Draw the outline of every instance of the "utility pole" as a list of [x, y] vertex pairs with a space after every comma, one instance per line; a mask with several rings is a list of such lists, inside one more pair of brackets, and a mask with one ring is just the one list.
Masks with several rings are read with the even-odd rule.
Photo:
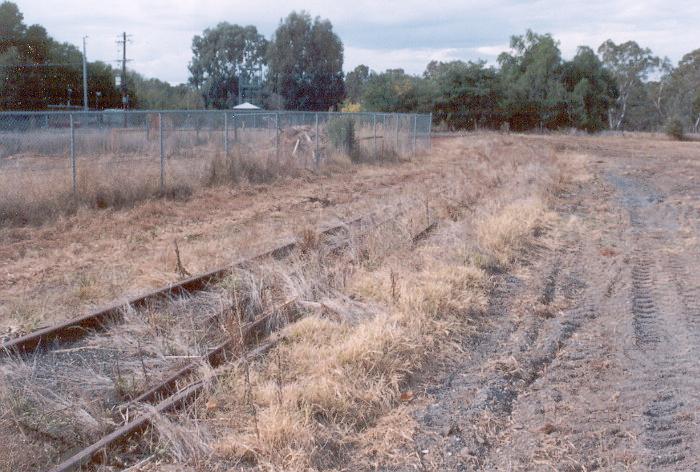
[[123, 109], [128, 108], [128, 93], [126, 81], [126, 64], [128, 61], [126, 55], [126, 45], [128, 41], [126, 32], [122, 32], [121, 39], [116, 42], [122, 46], [122, 58], [117, 62], [121, 62], [121, 81], [120, 86], [122, 97], [122, 103]]
[[[128, 60], [126, 56], [126, 45], [128, 41], [127, 37], [130, 36], [125, 32], [122, 32], [121, 39], [116, 42], [122, 46], [122, 58], [116, 62], [121, 62], [121, 73], [120, 88], [122, 96], [122, 107], [125, 112], [128, 107], [129, 103], [129, 99], [126, 80], [126, 64]], [[127, 116], [124, 112], [124, 127], [127, 128]]]
[[82, 59], [83, 73], [83, 107], [84, 111], [88, 111], [89, 109], [88, 99], [87, 72], [86, 46], [86, 40], [87, 36], [83, 36], [83, 55]]

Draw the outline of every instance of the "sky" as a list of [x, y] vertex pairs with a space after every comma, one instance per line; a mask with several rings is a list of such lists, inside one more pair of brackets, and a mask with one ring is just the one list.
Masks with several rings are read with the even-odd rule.
[[347, 72], [362, 63], [379, 72], [389, 68], [402, 68], [410, 73], [421, 74], [430, 60], [485, 60], [494, 64], [498, 54], [508, 48], [510, 35], [523, 33], [529, 28], [539, 33], [550, 33], [558, 40], [564, 57], [571, 58], [579, 45], [589, 45], [595, 49], [607, 38], [619, 43], [632, 39], [661, 56], [667, 56], [675, 63], [686, 53], [700, 47], [700, 1], [650, 0], [529, 1], [515, 0], [480, 1], [460, 0], [435, 1], [423, 0], [380, 1], [288, 0], [100, 0], [14, 0], [24, 15], [26, 24], [41, 23], [56, 40], [82, 45], [82, 36], [87, 36], [87, 56], [90, 61], [99, 60], [111, 63], [122, 56], [117, 36], [124, 31], [131, 35], [127, 47], [128, 67], [148, 77], [154, 77], [174, 84], [187, 82], [192, 37], [222, 21], [244, 25], [252, 24], [269, 39], [283, 17], [293, 10], [305, 10], [313, 16], [329, 19], [344, 45], [344, 68]]

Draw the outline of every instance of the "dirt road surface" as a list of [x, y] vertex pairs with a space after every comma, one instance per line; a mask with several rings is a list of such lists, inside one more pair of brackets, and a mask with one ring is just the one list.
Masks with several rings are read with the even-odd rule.
[[666, 142], [636, 143], [624, 139], [528, 138], [536, 148], [546, 143], [560, 149], [572, 147], [587, 156], [590, 179], [559, 199], [558, 210], [563, 220], [561, 237], [554, 249], [542, 249], [529, 256], [531, 278], [510, 275], [499, 278], [488, 326], [462, 346], [469, 356], [454, 356], [426, 388], [426, 401], [413, 413], [418, 425], [413, 441], [424, 470], [645, 470], [700, 471], [700, 247], [698, 237], [700, 225], [700, 147], [697, 142], [676, 145]]

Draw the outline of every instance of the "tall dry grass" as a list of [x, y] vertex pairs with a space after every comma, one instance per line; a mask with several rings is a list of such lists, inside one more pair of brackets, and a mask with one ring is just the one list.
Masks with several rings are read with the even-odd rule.
[[[404, 225], [392, 225], [351, 245], [347, 258], [323, 260], [313, 272], [303, 272], [303, 280], [321, 281], [323, 294], [299, 294], [298, 304], [305, 308], [302, 319], [284, 329], [284, 341], [262, 360], [226, 375], [200, 411], [199, 424], [207, 425], [213, 442], [214, 461], [265, 470], [303, 470], [352, 466], [360, 469], [405, 466], [407, 458], [398, 456], [389, 437], [411, 442], [411, 418], [391, 413], [413, 398], [412, 378], [448, 349], [473, 331], [473, 327], [485, 313], [493, 271], [514, 270], [533, 247], [546, 244], [556, 218], [548, 208], [547, 196], [566, 187], [559, 155], [533, 156], [531, 165], [523, 165], [518, 155], [523, 149], [512, 149], [503, 156], [503, 145], [484, 150], [485, 162], [474, 166], [482, 178], [461, 186], [456, 181], [446, 197], [433, 202], [433, 212], [445, 216], [436, 234], [417, 246], [410, 239], [411, 230]], [[424, 220], [422, 207], [408, 217], [413, 223]], [[492, 263], [481, 263], [487, 256]]]
[[[268, 328], [281, 329], [285, 339], [264, 357], [223, 372], [220, 380], [185, 416], [163, 416], [155, 425], [158, 439], [149, 452], [155, 460], [202, 469], [208, 467], [252, 467], [263, 470], [307, 470], [313, 468], [340, 468], [351, 462], [361, 468], [385, 468], [402, 463], [391, 439], [410, 442], [412, 421], [398, 411], [418, 393], [414, 392], [413, 378], [470, 333], [483, 318], [494, 272], [518, 269], [519, 262], [553, 230], [554, 218], [548, 209], [557, 194], [582, 172], [567, 159], [547, 149], [540, 151], [513, 141], [486, 140], [437, 150], [454, 154], [456, 165], [446, 166], [435, 188], [419, 189], [401, 219], [383, 225], [365, 235], [353, 235], [342, 251], [333, 251], [308, 236], [300, 252], [284, 263], [278, 262], [228, 279], [220, 286], [222, 304], [233, 307], [228, 317], [205, 336], [235, 336], [241, 323], [270, 308], [293, 300], [294, 316], [278, 317]], [[165, 329], [176, 321], [196, 319], [196, 312], [182, 307], [178, 310], [156, 311], [140, 323], [126, 325], [120, 342], [132, 352], [147, 350], [156, 358], [190, 351], [185, 347], [202, 342], [204, 334], [192, 336], [192, 330]], [[415, 244], [412, 237], [430, 219], [440, 217], [440, 227], [429, 238]], [[119, 386], [124, 391], [139, 389], [140, 361], [130, 366], [135, 382]], [[3, 428], [13, 426], [16, 416], [7, 416]], [[184, 346], [167, 352], [163, 346]], [[151, 321], [161, 328], [148, 328]]]
[[[273, 131], [262, 129], [242, 129], [230, 137], [229, 154], [224, 156], [223, 131], [167, 130], [164, 139], [164, 188], [160, 187], [159, 139], [142, 129], [76, 130], [76, 192], [72, 192], [72, 171], [69, 157], [68, 136], [66, 131], [33, 133], [3, 134], [3, 145], [0, 152], [0, 225], [38, 225], [61, 215], [69, 215], [82, 207], [98, 209], [130, 207], [145, 200], [156, 198], [186, 198], [199, 188], [217, 185], [234, 185], [243, 182], [256, 184], [273, 182], [281, 177], [293, 177], [312, 170], [326, 172], [346, 167], [348, 155], [332, 146], [324, 135], [317, 160], [315, 147], [303, 130], [292, 128], [282, 130], [276, 139]], [[374, 149], [374, 141], [364, 139], [358, 149], [362, 156], [361, 163], [396, 162], [399, 156], [393, 146], [385, 146], [382, 139]]]

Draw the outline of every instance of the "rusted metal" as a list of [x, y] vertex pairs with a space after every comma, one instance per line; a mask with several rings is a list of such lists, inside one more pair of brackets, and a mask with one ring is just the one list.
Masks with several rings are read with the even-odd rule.
[[434, 231], [437, 227], [437, 221], [431, 223], [413, 236], [412, 239], [413, 244], [416, 244], [421, 241], [427, 238], [433, 230]]
[[[59, 323], [55, 325], [34, 331], [26, 335], [9, 340], [0, 345], [0, 354], [21, 353], [31, 352], [42, 346], [57, 345], [74, 341], [82, 337], [87, 333], [102, 329], [108, 322], [121, 319], [124, 307], [130, 307], [137, 309], [142, 308], [154, 301], [201, 290], [208, 285], [224, 278], [237, 268], [256, 261], [268, 258], [282, 259], [294, 250], [299, 241], [290, 238], [279, 246], [249, 258], [239, 260], [233, 264], [218, 268], [162, 287], [141, 295], [114, 303], [107, 307]], [[347, 227], [356, 225], [362, 221], [364, 217], [360, 217], [345, 223], [329, 227], [319, 232], [319, 235], [331, 235], [338, 232]]]
[[[202, 360], [206, 361], [211, 367], [216, 368], [231, 358], [232, 353], [242, 345], [246, 345], [254, 341], [264, 333], [264, 326], [273, 316], [283, 314], [291, 305], [293, 301], [284, 304], [259, 317], [243, 329], [241, 339], [228, 340], [213, 348]], [[200, 363], [192, 362], [178, 370], [162, 381], [120, 408], [122, 412], [142, 403], [152, 403], [176, 391], [179, 381], [196, 372]]]
[[[140, 404], [152, 404], [161, 399], [151, 410], [122, 425], [93, 444], [80, 451], [54, 468], [50, 472], [65, 472], [74, 470], [92, 461], [95, 456], [109, 447], [123, 441], [131, 435], [143, 430], [155, 416], [175, 409], [193, 400], [205, 386], [205, 380], [198, 380], [190, 384], [182, 390], [178, 390], [178, 383], [196, 373], [198, 363], [192, 362], [174, 373], [157, 385], [153, 387], [121, 408], [127, 410]], [[294, 302], [291, 300], [274, 309], [243, 328], [239, 339], [228, 340], [215, 347], [204, 359], [214, 368], [219, 367], [235, 355], [235, 351], [253, 340], [258, 341], [265, 333], [264, 327], [271, 317], [284, 311]], [[277, 343], [281, 337], [267, 341], [238, 358], [238, 361], [256, 357], [263, 354]], [[433, 222], [411, 237], [414, 243], [426, 238], [437, 226], [437, 222]]]
[[[75, 470], [91, 461], [95, 456], [109, 447], [121, 442], [133, 434], [145, 429], [154, 417], [163, 413], [174, 410], [191, 401], [203, 390], [206, 384], [206, 380], [200, 380], [193, 383], [157, 404], [150, 410], [138, 416], [77, 453], [52, 469], [51, 472], [66, 472]], [[245, 354], [244, 359], [252, 359], [263, 354], [277, 343], [280, 338], [276, 338], [258, 347]]]

